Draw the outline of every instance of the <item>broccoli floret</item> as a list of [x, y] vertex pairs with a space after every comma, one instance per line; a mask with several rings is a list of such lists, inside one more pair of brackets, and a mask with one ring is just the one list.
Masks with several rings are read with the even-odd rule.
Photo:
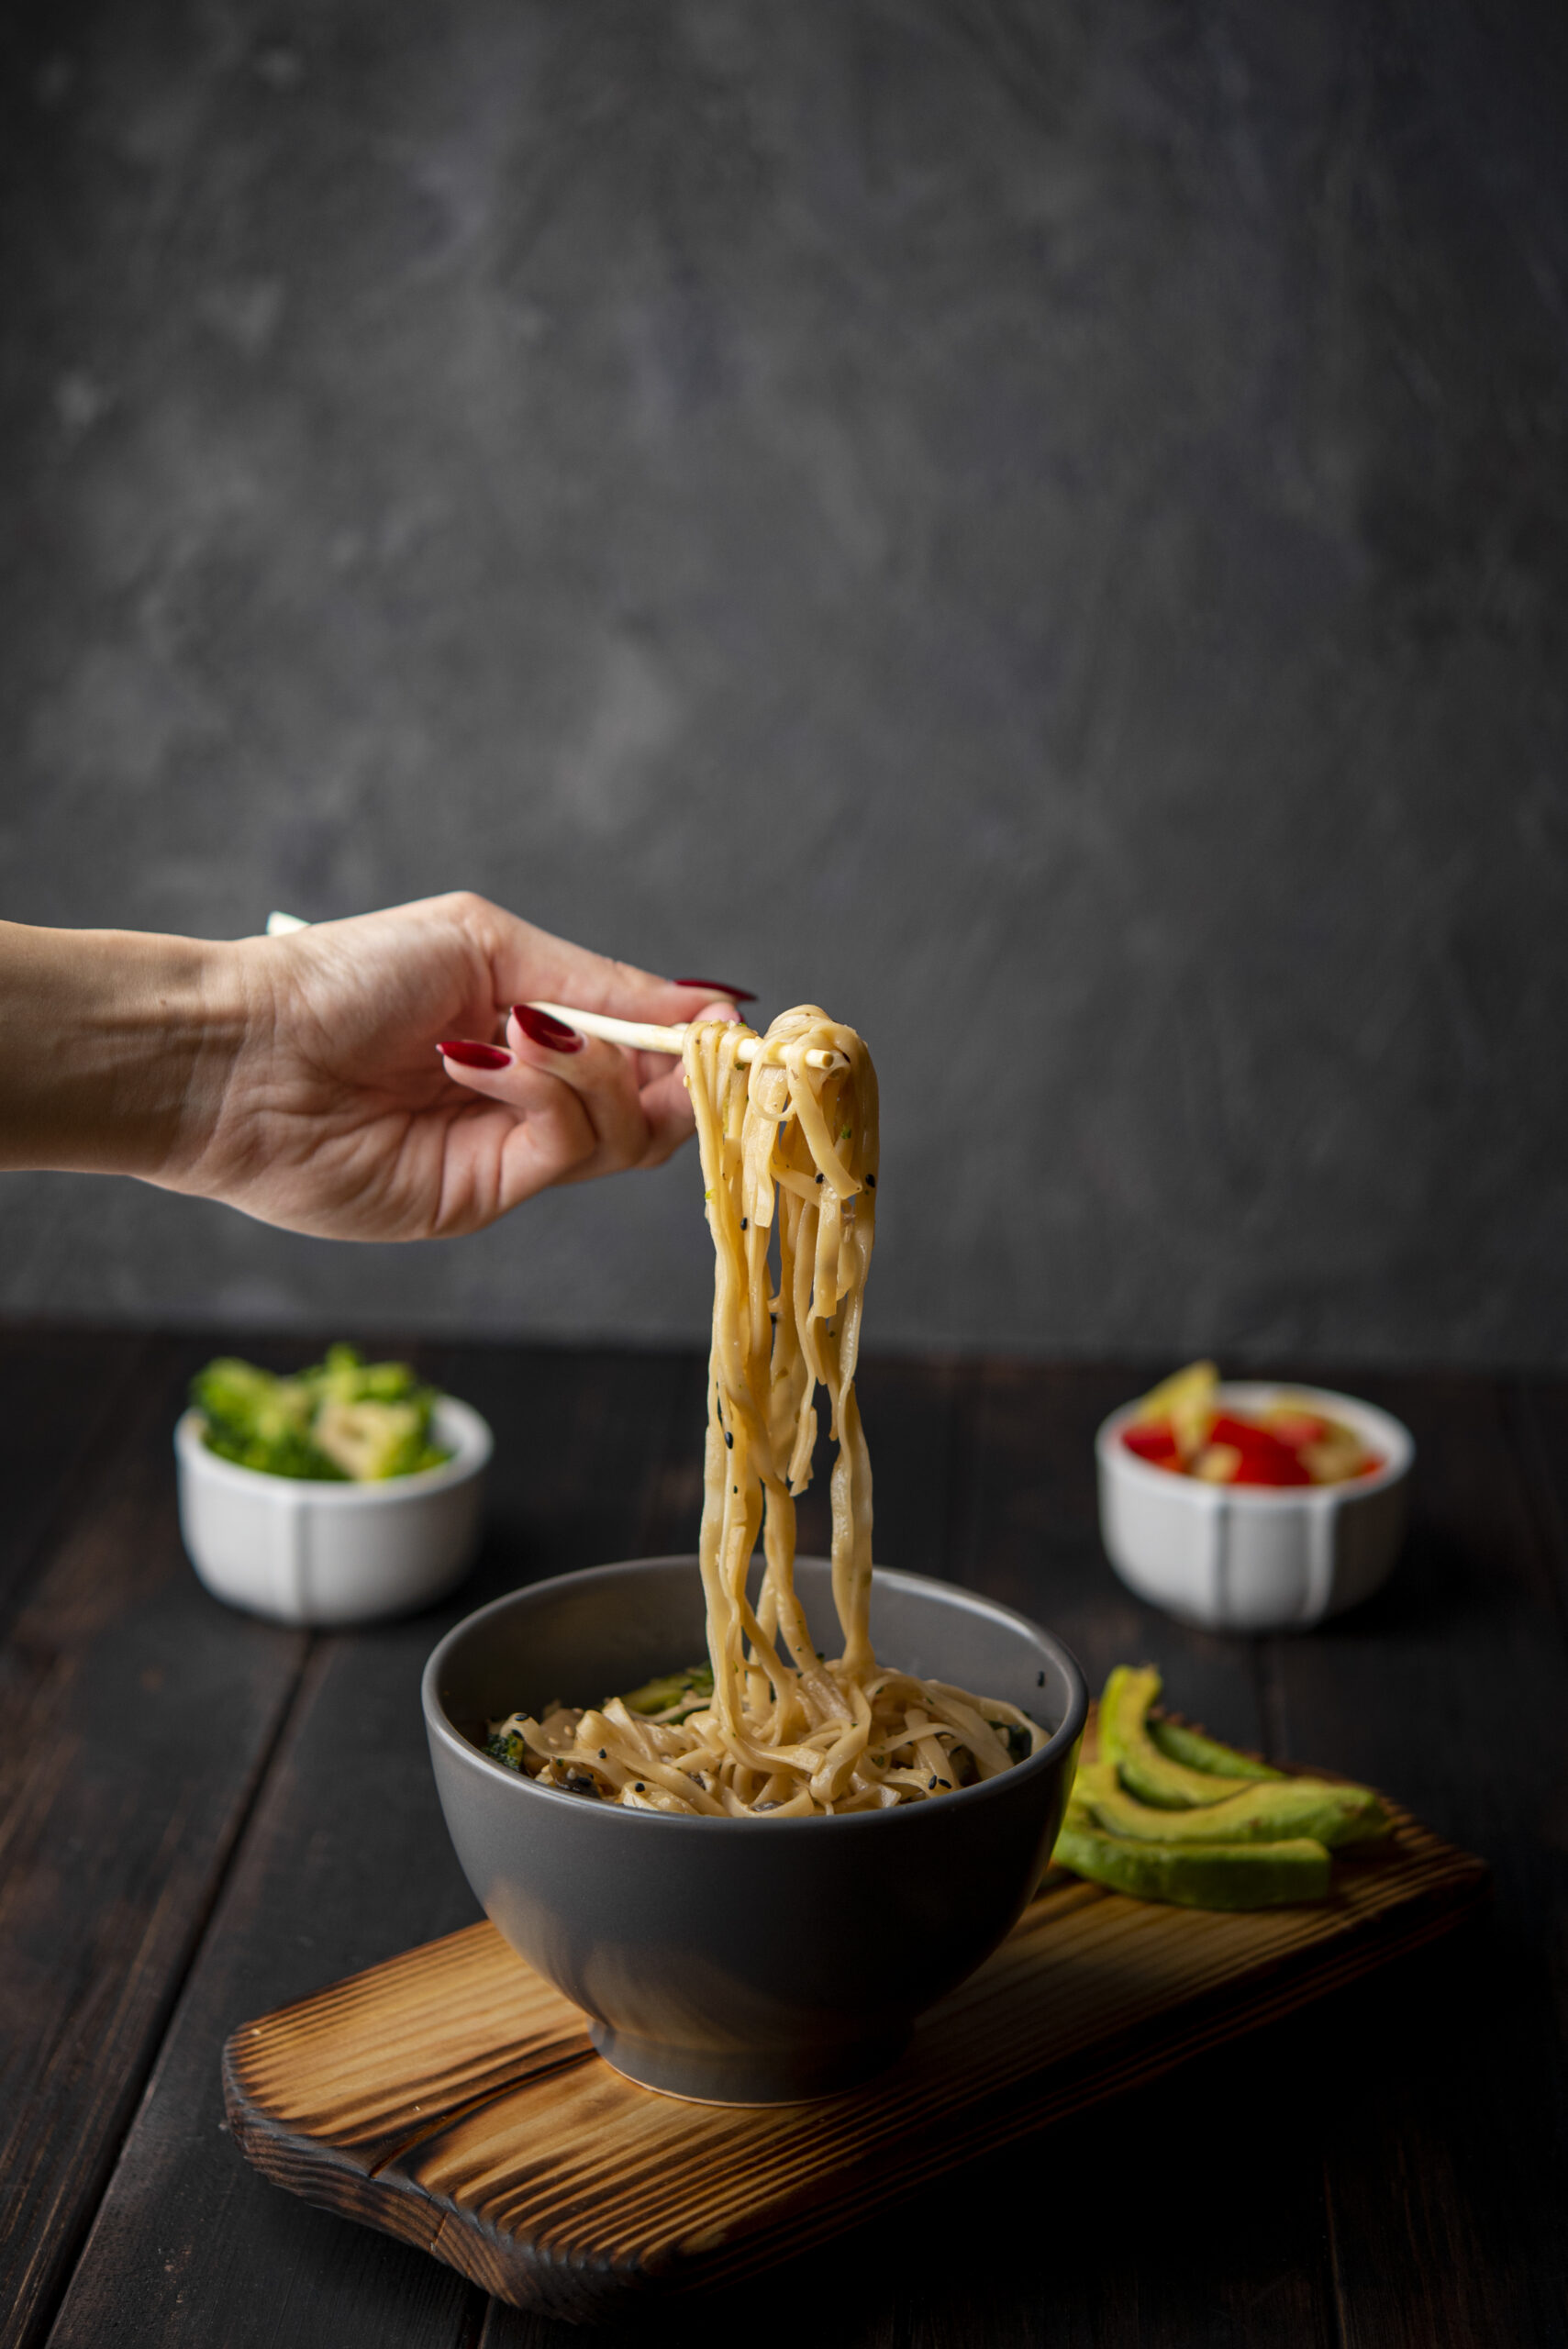
[[218, 1358], [197, 1375], [191, 1386], [192, 1400], [206, 1419], [205, 1441], [210, 1450], [242, 1465], [270, 1473], [311, 1480], [341, 1480], [345, 1474], [311, 1440], [316, 1400], [299, 1379], [283, 1379], [235, 1358]]
[[204, 1441], [218, 1455], [263, 1472], [315, 1480], [378, 1480], [416, 1473], [442, 1464], [451, 1454], [432, 1441], [431, 1423], [436, 1390], [420, 1385], [409, 1365], [397, 1363], [366, 1364], [354, 1348], [339, 1344], [329, 1348], [324, 1362], [284, 1379], [234, 1358], [220, 1358], [208, 1364], [192, 1383], [192, 1400], [205, 1419]]
[[376, 1481], [414, 1472], [428, 1453], [428, 1410], [417, 1402], [345, 1401], [332, 1398], [323, 1401], [315, 1421], [314, 1437], [319, 1448], [355, 1481]]
[[350, 1403], [367, 1401], [395, 1402], [431, 1396], [431, 1390], [421, 1388], [410, 1365], [395, 1362], [367, 1364], [354, 1347], [338, 1343], [329, 1348], [323, 1363], [300, 1375], [320, 1398]]

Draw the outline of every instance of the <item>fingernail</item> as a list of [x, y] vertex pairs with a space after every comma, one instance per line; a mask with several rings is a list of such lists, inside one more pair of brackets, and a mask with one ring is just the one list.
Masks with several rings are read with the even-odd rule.
[[524, 1034], [536, 1045], [564, 1053], [574, 1052], [582, 1049], [585, 1041], [583, 1035], [551, 1015], [526, 1004], [513, 1006], [513, 1014]]
[[748, 989], [728, 985], [722, 983], [702, 978], [683, 978], [673, 981], [675, 985], [704, 989], [716, 996], [721, 996], [738, 1002], [751, 1002], [757, 999], [755, 992]]
[[512, 1054], [504, 1049], [468, 1040], [450, 1040], [438, 1043], [438, 1053], [463, 1066], [484, 1070], [496, 1070], [512, 1064]]

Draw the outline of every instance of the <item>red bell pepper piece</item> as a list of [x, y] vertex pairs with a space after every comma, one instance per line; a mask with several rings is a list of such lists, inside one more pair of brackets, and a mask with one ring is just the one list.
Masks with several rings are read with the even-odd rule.
[[1233, 1480], [1235, 1484], [1273, 1486], [1298, 1486], [1311, 1484], [1311, 1475], [1296, 1454], [1267, 1429], [1223, 1412], [1217, 1417], [1210, 1436], [1211, 1442], [1230, 1445], [1240, 1454], [1241, 1465]]
[[1180, 1453], [1170, 1421], [1166, 1419], [1152, 1421], [1134, 1423], [1122, 1431], [1122, 1441], [1125, 1446], [1137, 1456], [1157, 1466], [1180, 1470], [1182, 1465]]

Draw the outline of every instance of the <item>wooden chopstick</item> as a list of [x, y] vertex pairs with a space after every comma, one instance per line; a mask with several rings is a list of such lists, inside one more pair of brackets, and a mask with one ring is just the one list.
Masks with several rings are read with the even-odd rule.
[[[584, 1034], [630, 1048], [681, 1055], [688, 1024], [665, 1025], [631, 1021], [540, 1000], [529, 1007], [566, 1024]], [[808, 1067], [829, 1072], [845, 1064], [846, 1056], [835, 1050], [814, 1048], [805, 1055]], [[749, 1037], [738, 1048], [737, 1059], [744, 1065], [755, 1060], [762, 1040]]]
[[[635, 1049], [681, 1055], [687, 1024], [665, 1025], [631, 1021], [543, 1001], [529, 1006], [586, 1035]], [[269, 936], [287, 935], [309, 926], [304, 919], [275, 910], [268, 916], [266, 930]], [[807, 1066], [828, 1073], [845, 1064], [846, 1056], [837, 1051], [813, 1048], [806, 1055]], [[746, 1065], [755, 1059], [761, 1039], [751, 1038], [740, 1043], [736, 1058]]]

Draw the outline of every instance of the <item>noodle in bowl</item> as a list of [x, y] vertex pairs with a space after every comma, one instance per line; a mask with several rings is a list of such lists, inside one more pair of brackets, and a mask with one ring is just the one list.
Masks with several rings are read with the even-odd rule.
[[[488, 1915], [516, 1949], [590, 2015], [599, 2052], [643, 2085], [706, 2100], [767, 2103], [829, 2093], [864, 2077], [897, 2054], [917, 2016], [980, 1964], [1014, 1923], [1051, 1857], [1088, 1704], [1083, 1676], [1066, 1649], [1023, 1618], [968, 1593], [916, 1576], [873, 1572], [871, 1469], [854, 1388], [864, 1286], [874, 1234], [878, 1156], [876, 1074], [860, 1036], [809, 1005], [782, 1015], [761, 1040], [739, 1022], [690, 1028], [684, 1047], [717, 1265], [699, 1554], [606, 1567], [517, 1592], [457, 1627], [428, 1665], [423, 1696], [437, 1783], [459, 1858]], [[831, 1559], [796, 1561], [795, 1501], [812, 1478], [820, 1390], [833, 1443]], [[644, 1682], [697, 1687], [688, 1666], [706, 1650], [700, 1700], [650, 1704]]]
[[[868, 2076], [898, 2054], [916, 2018], [977, 1967], [1016, 1922], [1049, 1858], [1061, 1822], [1088, 1702], [1082, 1674], [1062, 1643], [1008, 1609], [926, 1577], [877, 1571], [869, 1594], [869, 1624], [880, 1652], [914, 1672], [936, 1670], [1027, 1709], [1047, 1734], [1028, 1761], [940, 1798], [828, 1817], [658, 1815], [588, 1799], [502, 1767], [484, 1753], [488, 1720], [522, 1698], [542, 1709], [559, 1691], [628, 1687], [700, 1646], [706, 1611], [696, 1558], [686, 1556], [599, 1567], [520, 1590], [466, 1619], [438, 1647], [424, 1675], [426, 1723], [440, 1799], [459, 1858], [485, 1911], [518, 1954], [590, 2015], [599, 2052], [641, 2085], [707, 2101], [767, 2104], [832, 2093]], [[836, 1620], [830, 1562], [797, 1559], [796, 1585], [808, 1626], [826, 1642]]]
[[[739, 1022], [695, 1025], [685, 1035], [684, 1074], [694, 1108], [716, 1267], [700, 1557], [710, 1682], [706, 1702], [637, 1719], [625, 1698], [551, 1705], [542, 1718], [510, 1707], [492, 1725], [496, 1756], [540, 1779], [627, 1807], [716, 1817], [841, 1815], [912, 1804], [1006, 1771], [1045, 1742], [1031, 1715], [1008, 1700], [877, 1663], [869, 1627], [873, 1482], [854, 1386], [865, 1282], [875, 1232], [879, 1097], [871, 1056], [857, 1033], [808, 1005], [781, 1015], [761, 1040]], [[823, 1389], [837, 1457], [832, 1473], [832, 1592], [842, 1651], [831, 1657], [809, 1630], [794, 1585], [795, 1500], [810, 1483]], [[750, 1586], [759, 1537], [766, 1559], [755, 1595]]]

